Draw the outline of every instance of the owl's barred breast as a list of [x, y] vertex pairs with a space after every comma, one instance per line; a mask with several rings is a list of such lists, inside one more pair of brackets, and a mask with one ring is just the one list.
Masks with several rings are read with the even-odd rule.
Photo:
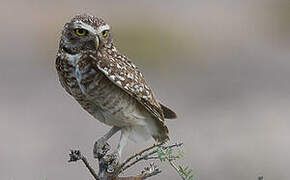
[[148, 114], [140, 104], [133, 98], [110, 81], [90, 60], [90, 58], [86, 58], [87, 55], [77, 55], [60, 55], [63, 57], [57, 57], [56, 64], [60, 82], [67, 92], [77, 100], [82, 107], [98, 120], [108, 125], [120, 127], [138, 125], [144, 125], [144, 119], [148, 118]]

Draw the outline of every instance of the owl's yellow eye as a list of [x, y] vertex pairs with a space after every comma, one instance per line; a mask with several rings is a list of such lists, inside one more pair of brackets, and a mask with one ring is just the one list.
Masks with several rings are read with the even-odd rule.
[[110, 34], [109, 33], [108, 30], [106, 30], [102, 32], [103, 36], [106, 37]]
[[84, 29], [78, 28], [74, 30], [76, 31], [75, 32], [78, 36], [82, 36], [87, 35], [88, 31]]

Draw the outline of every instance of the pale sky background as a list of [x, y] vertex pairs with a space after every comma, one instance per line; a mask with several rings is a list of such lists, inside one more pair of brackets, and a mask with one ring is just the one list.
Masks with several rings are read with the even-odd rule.
[[[196, 177], [201, 180], [256, 180], [259, 175], [263, 175], [265, 179], [288, 180], [290, 176], [290, 60], [290, 0], [186, 0], [176, 1], [170, 0], [124, 1], [102, 0], [66, 0], [62, 1], [56, 0], [45, 1], [33, 0], [1, 0], [0, 5], [0, 139], [0, 180], [65, 180], [93, 179], [81, 163], [68, 164], [68, 150], [72, 148], [80, 149], [90, 160], [93, 165], [92, 150], [94, 141], [108, 131], [108, 127], [96, 121], [77, 104], [62, 88], [58, 82], [54, 62], [61, 30], [65, 22], [78, 13], [88, 13], [102, 17], [113, 27], [112, 31], [117, 47], [134, 61], [140, 68], [162, 102], [178, 112], [179, 120], [167, 122], [172, 142], [184, 142], [185, 157], [179, 162], [192, 168]], [[163, 173], [151, 179], [179, 179], [173, 168], [166, 165], [160, 165]], [[124, 152], [124, 157], [153, 143], [150, 141], [145, 144], [129, 143]], [[119, 137], [115, 136], [110, 144], [115, 145]], [[130, 172], [140, 172], [145, 164]]]

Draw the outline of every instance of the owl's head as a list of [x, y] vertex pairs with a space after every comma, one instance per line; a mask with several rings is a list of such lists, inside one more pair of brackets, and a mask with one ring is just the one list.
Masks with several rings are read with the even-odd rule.
[[112, 39], [110, 31], [110, 27], [103, 19], [92, 16], [85, 14], [81, 15], [78, 15], [72, 18], [70, 22], [66, 23], [62, 32], [60, 43], [60, 50], [70, 54], [76, 54], [80, 52], [97, 51], [106, 45], [112, 43]]

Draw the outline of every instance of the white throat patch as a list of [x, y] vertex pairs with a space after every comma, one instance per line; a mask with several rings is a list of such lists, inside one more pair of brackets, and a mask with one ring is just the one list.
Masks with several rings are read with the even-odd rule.
[[80, 52], [79, 54], [72, 55], [68, 54], [65, 55], [67, 56], [69, 63], [70, 61], [72, 65], [73, 65], [75, 69], [73, 75], [76, 79], [79, 87], [81, 91], [84, 95], [87, 95], [86, 89], [84, 87], [81, 83], [82, 79], [82, 73], [80, 69], [79, 68], [78, 62], [79, 62], [81, 56]]
[[69, 63], [70, 61], [75, 68], [81, 56], [80, 52], [79, 54], [74, 54], [72, 55], [67, 53], [66, 55], [68, 59]]

